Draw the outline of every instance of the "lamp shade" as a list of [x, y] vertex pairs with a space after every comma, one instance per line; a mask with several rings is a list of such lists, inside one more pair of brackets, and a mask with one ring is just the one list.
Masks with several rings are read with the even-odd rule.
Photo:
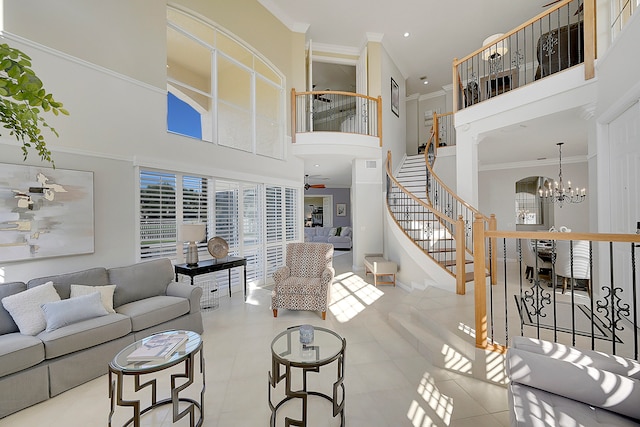
[[201, 241], [205, 239], [206, 228], [206, 224], [182, 224], [180, 228], [181, 238], [182, 242], [196, 242]]
[[498, 33], [490, 36], [486, 38], [483, 42], [483, 47], [487, 46], [487, 49], [483, 50], [482, 55], [483, 59], [486, 60], [494, 59], [504, 55], [508, 52], [508, 39], [499, 40], [505, 35], [502, 33]]

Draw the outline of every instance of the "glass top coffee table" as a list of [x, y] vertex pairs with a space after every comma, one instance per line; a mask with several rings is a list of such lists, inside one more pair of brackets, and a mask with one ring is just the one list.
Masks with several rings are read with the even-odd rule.
[[[333, 417], [340, 415], [341, 426], [345, 425], [344, 405], [345, 401], [344, 370], [344, 361], [346, 345], [346, 340], [333, 331], [320, 327], [313, 327], [313, 339], [308, 343], [301, 343], [301, 326], [294, 326], [278, 334], [271, 343], [272, 363], [272, 369], [269, 375], [269, 406], [272, 412], [270, 425], [275, 426], [276, 422], [277, 410], [287, 402], [293, 399], [302, 399], [302, 412], [300, 421], [285, 417], [285, 425], [307, 426], [307, 409], [309, 396], [318, 396], [331, 402], [333, 406]], [[320, 373], [320, 367], [334, 363], [337, 367], [336, 380], [333, 384], [330, 394], [319, 391], [310, 391], [307, 387], [307, 372]], [[302, 390], [292, 390], [292, 376], [295, 368], [301, 369], [302, 379]], [[272, 394], [283, 379], [285, 383], [283, 398], [274, 404]]]
[[[202, 339], [198, 333], [191, 331], [164, 331], [139, 340], [129, 345], [119, 352], [109, 364], [109, 393], [111, 401], [111, 408], [107, 425], [112, 426], [112, 419], [116, 406], [132, 406], [134, 411], [133, 417], [125, 422], [124, 427], [132, 424], [136, 427], [140, 427], [140, 416], [159, 406], [171, 403], [173, 407], [173, 419], [174, 423], [188, 414], [190, 415], [190, 427], [201, 426], [204, 418], [204, 409], [203, 402], [205, 387], [205, 380], [204, 359], [202, 349]], [[187, 340], [171, 352], [169, 356], [160, 360], [150, 361], [144, 360], [132, 361], [128, 359], [131, 354], [150, 340], [161, 335], [174, 335], [176, 334], [186, 334]], [[161, 400], [157, 399], [156, 377], [141, 384], [141, 376], [158, 372], [182, 363], [184, 364], [184, 373], [171, 374], [171, 382], [170, 397]], [[123, 388], [125, 376], [132, 376], [134, 380], [134, 391], [137, 392], [146, 387], [151, 387], [151, 403], [148, 407], [141, 409], [140, 400], [128, 400], [124, 398], [124, 392]], [[193, 399], [179, 396], [180, 392], [194, 383], [194, 368], [196, 357], [198, 353], [202, 377], [202, 388], [200, 394], [200, 402]], [[179, 410], [180, 401], [188, 403], [185, 409]], [[196, 422], [196, 409], [199, 414], [199, 418]], [[176, 380], [183, 378], [178, 386]]]

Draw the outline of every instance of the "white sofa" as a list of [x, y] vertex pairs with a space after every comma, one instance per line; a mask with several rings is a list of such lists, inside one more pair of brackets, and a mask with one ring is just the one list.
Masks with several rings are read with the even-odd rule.
[[508, 392], [511, 426], [582, 426], [587, 427], [598, 426], [640, 426], [640, 365], [638, 361], [589, 350], [582, 350], [556, 343], [523, 337], [515, 337], [507, 353], [506, 370], [510, 380]]
[[[350, 250], [352, 246], [352, 228], [347, 226], [343, 227], [304, 227], [305, 238], [304, 242], [328, 243], [333, 244], [335, 250], [336, 249]], [[338, 229], [340, 229], [340, 234], [336, 236]]]

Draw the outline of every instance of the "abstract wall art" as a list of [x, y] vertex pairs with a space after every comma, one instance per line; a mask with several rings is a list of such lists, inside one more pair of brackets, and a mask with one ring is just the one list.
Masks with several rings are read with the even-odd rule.
[[0, 263], [32, 259], [91, 253], [94, 253], [94, 226], [93, 173], [89, 172], [10, 164], [0, 164]]

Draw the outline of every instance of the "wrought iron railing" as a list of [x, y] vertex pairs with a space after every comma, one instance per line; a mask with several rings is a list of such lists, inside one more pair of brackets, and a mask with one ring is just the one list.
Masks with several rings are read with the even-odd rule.
[[380, 138], [380, 146], [382, 146], [382, 104], [381, 97], [375, 98], [355, 93], [336, 91], [321, 91], [299, 92], [292, 88], [292, 137], [294, 143], [296, 133], [319, 132], [337, 132], [361, 134]]
[[[433, 168], [436, 158], [437, 147], [434, 141], [439, 141], [438, 132], [441, 118], [453, 119], [453, 115], [449, 114], [445, 115], [434, 115], [434, 123], [431, 137], [427, 143], [425, 154], [425, 161], [427, 169], [426, 191], [428, 204], [433, 208], [447, 217], [452, 218], [458, 218], [464, 225], [464, 233], [461, 234], [462, 239], [458, 243], [463, 245], [468, 254], [473, 255], [474, 246], [472, 228], [473, 222], [476, 215], [480, 215], [488, 229], [496, 230], [496, 220], [494, 215], [488, 217], [482, 214], [475, 208], [467, 203], [454, 192], [434, 173]], [[451, 233], [454, 233], [454, 224], [444, 222], [442, 225], [448, 228]], [[491, 253], [490, 258], [492, 263], [495, 264], [495, 253]], [[495, 284], [495, 275], [491, 280]]]
[[456, 242], [465, 241], [466, 226], [461, 217], [456, 220], [438, 211], [417, 197], [396, 180], [391, 171], [391, 152], [388, 152], [386, 168], [387, 176], [387, 207], [396, 224], [415, 245], [450, 274], [456, 278], [456, 293], [464, 294], [467, 275], [465, 267], [467, 262], [465, 254], [465, 247]]
[[[627, 234], [486, 231], [483, 218], [477, 218], [473, 225], [477, 250], [474, 257], [474, 270], [479, 271], [485, 267], [485, 247], [503, 254], [497, 286], [486, 286], [486, 278], [477, 274], [474, 283], [476, 347], [504, 351], [514, 335], [528, 336], [638, 359], [640, 327], [639, 321], [638, 262], [639, 235]], [[536, 256], [533, 265], [527, 266], [524, 253], [531, 249]]]
[[462, 109], [523, 86], [562, 70], [580, 64], [585, 63], [585, 79], [594, 78], [595, 42], [595, 8], [593, 0], [565, 0], [557, 3], [541, 14], [505, 34], [487, 42], [483, 47], [459, 60], [455, 59], [453, 65], [454, 109]]

